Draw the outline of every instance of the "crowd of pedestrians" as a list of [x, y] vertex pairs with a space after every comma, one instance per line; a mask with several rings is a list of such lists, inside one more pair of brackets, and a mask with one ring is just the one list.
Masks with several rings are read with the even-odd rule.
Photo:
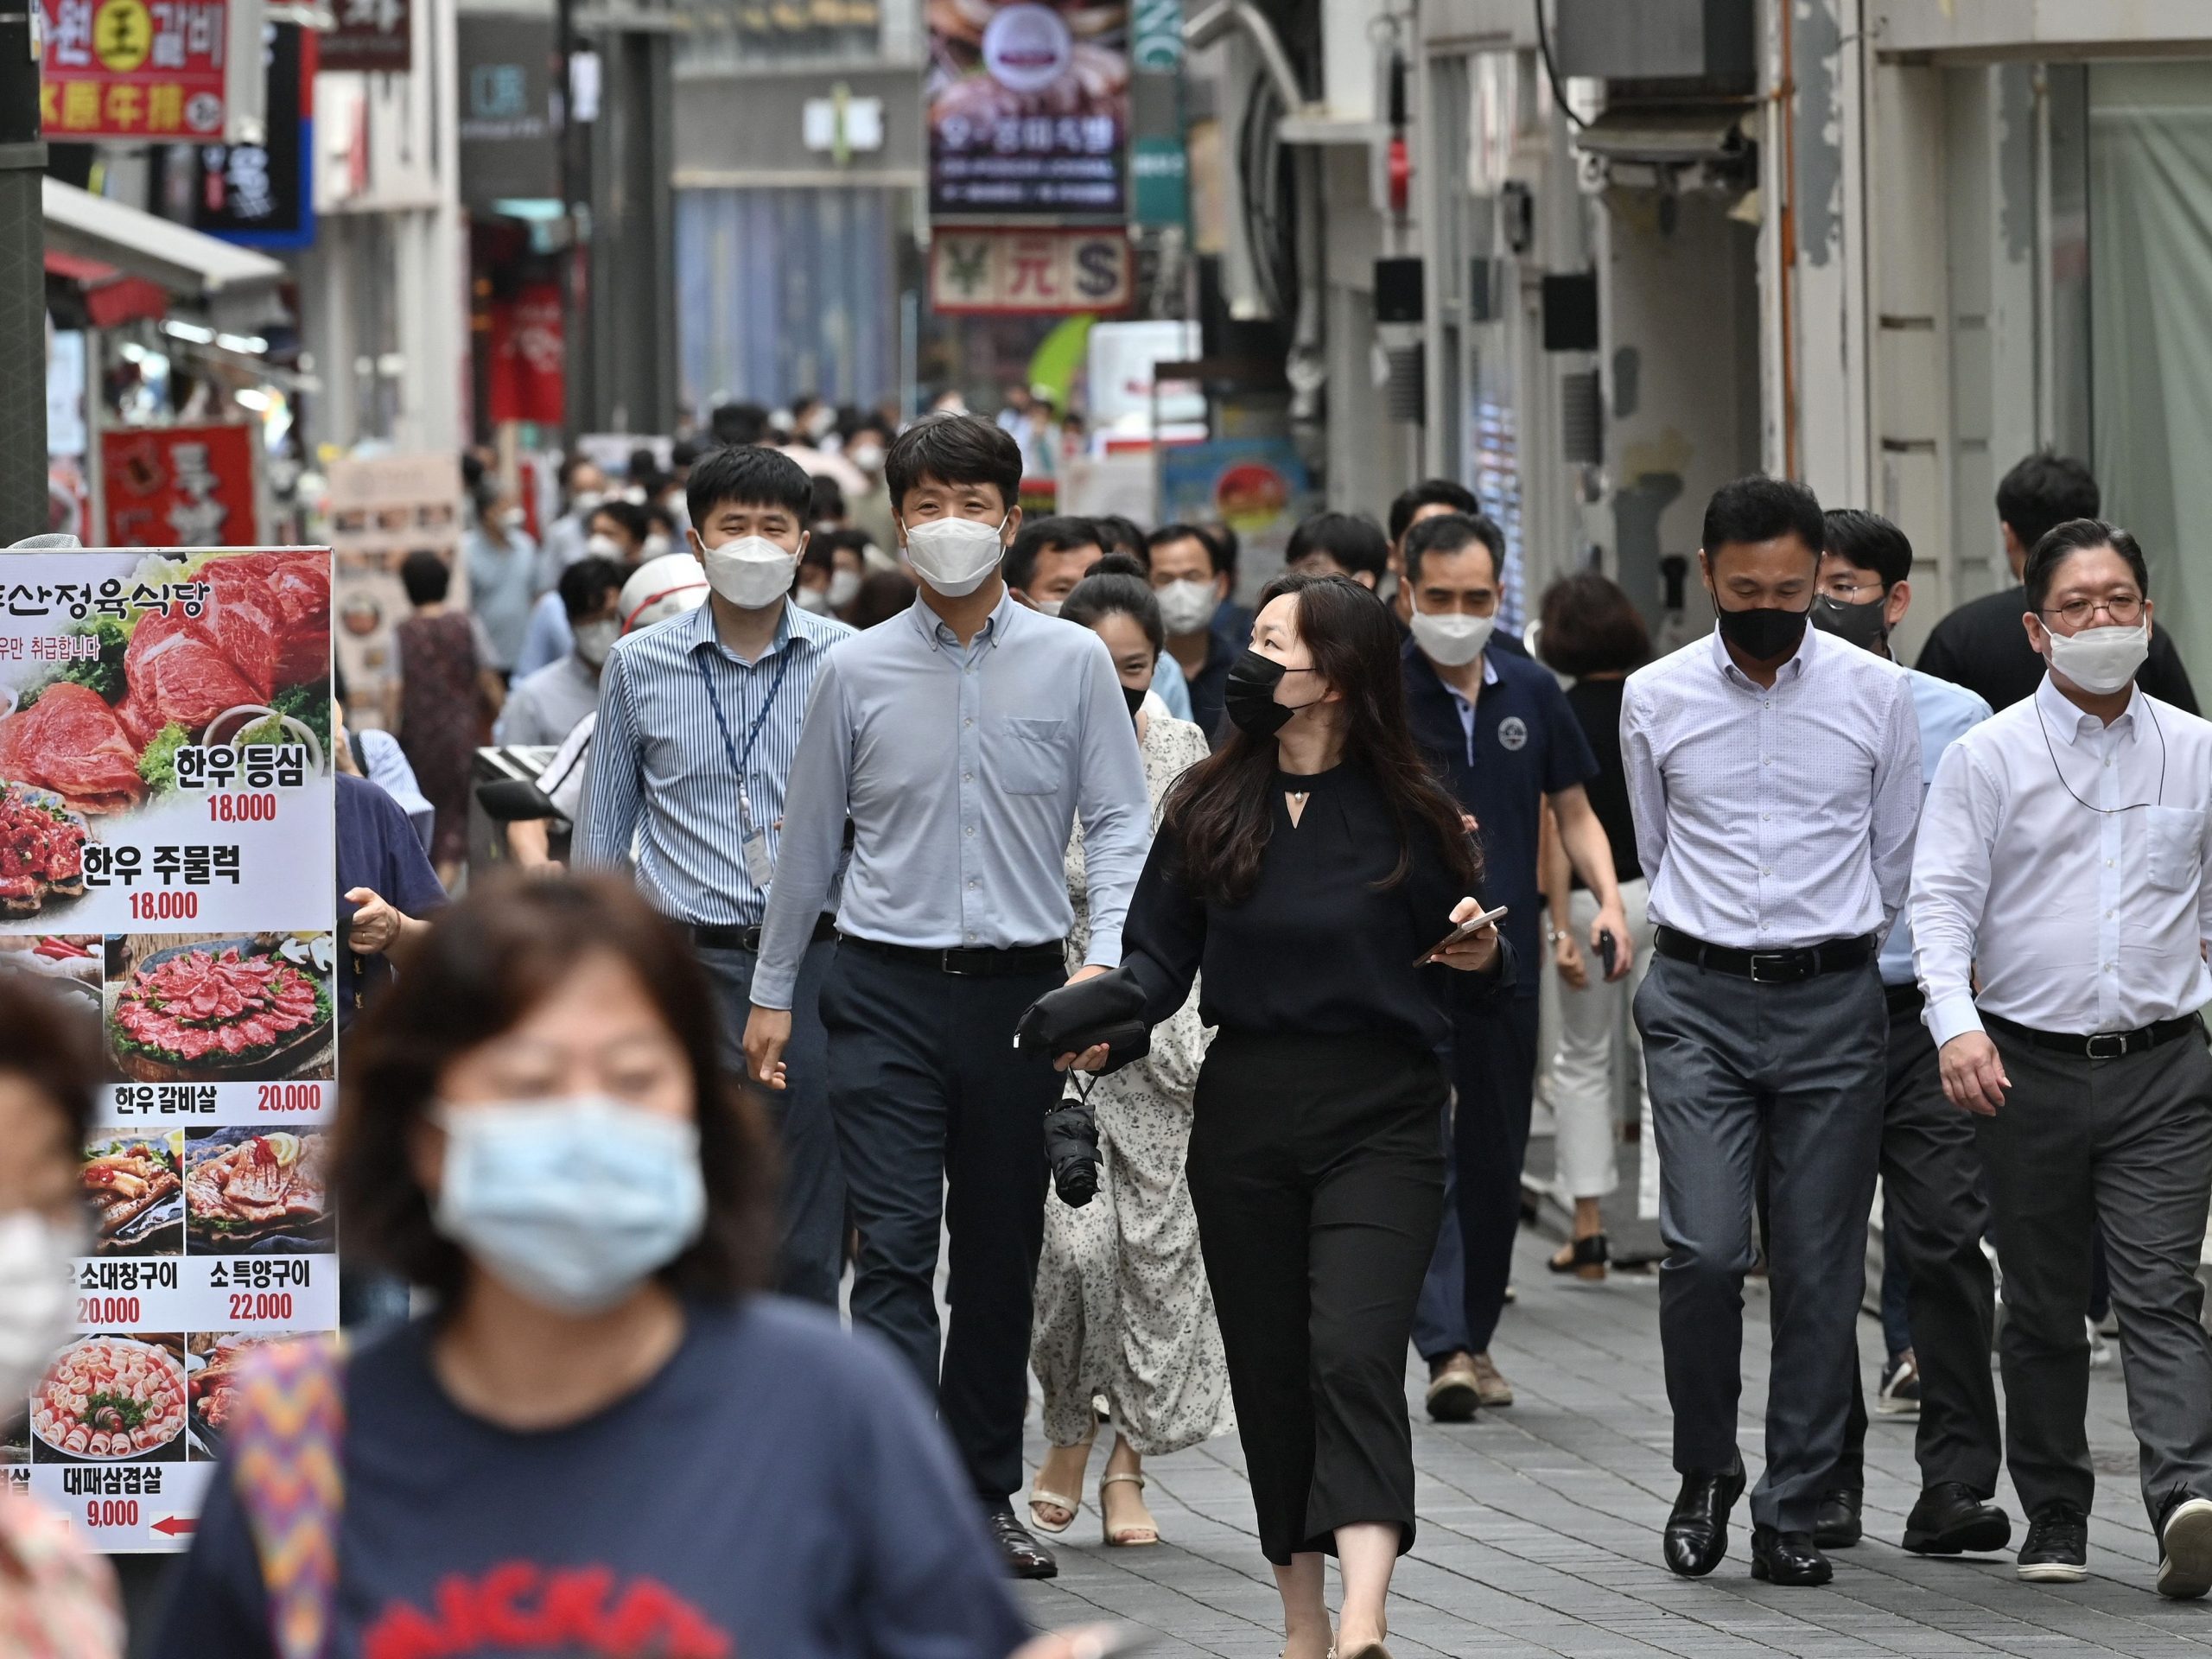
[[[1718, 1567], [1748, 1478], [1738, 1437], [1745, 1279], [1764, 1273], [1773, 1313], [1764, 1469], [1750, 1499], [1753, 1576], [1810, 1586], [1859, 1537], [1868, 1396], [1856, 1334], [1878, 1181], [1885, 1266], [1872, 1408], [1916, 1410], [1922, 1491], [1901, 1541], [1931, 1556], [2005, 1548], [2005, 1463], [2027, 1510], [2017, 1572], [2045, 1582], [2087, 1575], [2091, 1306], [2109, 1294], [2165, 1595], [2212, 1589], [2212, 1357], [2195, 1269], [2212, 1197], [2212, 1059], [2205, 1043], [2212, 736], [2153, 610], [2145, 559], [2076, 462], [2031, 456], [1996, 499], [2018, 588], [1953, 612], [1910, 669], [1891, 650], [1912, 603], [1913, 549], [1894, 524], [1770, 478], [1728, 484], [1706, 506], [1699, 563], [1716, 627], [1657, 661], [1629, 595], [1592, 570], [1554, 582], [1524, 639], [1503, 626], [1510, 546], [1471, 493], [1431, 480], [1372, 518], [1317, 513], [1246, 611], [1225, 526], [1021, 516], [1018, 435], [958, 412], [777, 442], [738, 404], [635, 502], [583, 462], [540, 547], [490, 493], [466, 550], [472, 608], [451, 612], [442, 562], [410, 562], [401, 741], [447, 875], [480, 737], [552, 749], [543, 814], [510, 827], [515, 862], [577, 876], [487, 882], [448, 909], [405, 810], [356, 800], [354, 944], [378, 962], [349, 1036], [336, 1176], [350, 1251], [427, 1294], [428, 1313], [338, 1358], [306, 1349], [255, 1379], [245, 1412], [308, 1422], [309, 1541], [277, 1572], [250, 1460], [216, 1484], [162, 1636], [165, 1654], [321, 1651], [270, 1634], [290, 1619], [363, 1652], [520, 1588], [620, 1605], [671, 1653], [702, 1631], [755, 1651], [1077, 1654], [1079, 1633], [1028, 1639], [1001, 1580], [1046, 1577], [1088, 1501], [1109, 1548], [1159, 1545], [1145, 1463], [1236, 1432], [1291, 1659], [1387, 1659], [1389, 1580], [1416, 1529], [1406, 1352], [1427, 1364], [1422, 1408], [1449, 1423], [1516, 1402], [1497, 1360], [1540, 1077], [1573, 1221], [1553, 1270], [1601, 1280], [1624, 1143], [1656, 1180], [1660, 1321], [1679, 1488], [1654, 1554], [1688, 1577]], [[0, 1177], [0, 1291], [29, 1274], [70, 1214], [30, 1167]], [[0, 1508], [0, 1554], [42, 1563], [57, 1628], [100, 1629], [100, 1592], [19, 1508]], [[79, 1117], [78, 1058], [34, 1042], [0, 1071], [0, 1112]], [[1049, 1054], [1012, 1040], [1028, 1020], [1113, 1007]], [[1023, 1465], [1033, 1376], [1047, 1454]], [[38, 1023], [0, 988], [0, 1034]]]

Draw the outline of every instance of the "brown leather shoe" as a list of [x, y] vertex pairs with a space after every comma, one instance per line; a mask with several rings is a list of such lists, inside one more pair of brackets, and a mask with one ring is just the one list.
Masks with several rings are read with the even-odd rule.
[[1463, 1352], [1448, 1356], [1433, 1369], [1425, 1402], [1429, 1416], [1437, 1422], [1461, 1423], [1473, 1421], [1480, 1401], [1480, 1382], [1473, 1357]]
[[1515, 1395], [1511, 1385], [1501, 1374], [1486, 1351], [1472, 1356], [1471, 1363], [1478, 1400], [1481, 1406], [1487, 1408], [1510, 1407], [1514, 1402]]

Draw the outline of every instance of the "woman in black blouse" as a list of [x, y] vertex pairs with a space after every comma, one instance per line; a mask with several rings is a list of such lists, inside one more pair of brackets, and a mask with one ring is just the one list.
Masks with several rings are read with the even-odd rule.
[[[1231, 741], [1177, 781], [1125, 925], [1125, 966], [1146, 989], [1149, 1020], [1173, 1014], [1201, 971], [1201, 1017], [1220, 1029], [1198, 1078], [1188, 1169], [1266, 1554], [1284, 1600], [1287, 1659], [1322, 1659], [1332, 1647], [1321, 1554], [1339, 1555], [1344, 1587], [1339, 1650], [1348, 1659], [1383, 1658], [1384, 1605], [1395, 1560], [1414, 1538], [1414, 1481], [1403, 1371], [1414, 1305], [1441, 1219], [1443, 1156], [1435, 1127], [1447, 1084], [1434, 1051], [1448, 1033], [1436, 965], [1507, 978], [1494, 925], [1436, 955], [1453, 924], [1476, 913], [1477, 856], [1457, 805], [1429, 776], [1407, 734], [1397, 634], [1382, 602], [1346, 578], [1287, 576], [1265, 590], [1249, 650], [1227, 681]], [[1104, 1052], [1094, 1049], [1071, 1063], [1095, 1068]]]

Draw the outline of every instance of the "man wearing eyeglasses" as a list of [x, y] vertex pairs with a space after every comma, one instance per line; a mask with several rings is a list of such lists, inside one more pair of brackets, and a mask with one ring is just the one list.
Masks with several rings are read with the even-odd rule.
[[2212, 1590], [2212, 1343], [2200, 1321], [2204, 1291], [2196, 1275], [2212, 1192], [2212, 1064], [2198, 1011], [2212, 996], [2206, 801], [2212, 797], [2212, 724], [2144, 694], [2135, 682], [2147, 655], [2152, 611], [2143, 553], [2127, 531], [2081, 518], [2046, 532], [2025, 561], [2024, 628], [2049, 669], [2036, 693], [1960, 738], [1942, 756], [1923, 814], [1910, 905], [1916, 962], [1947, 1097], [1975, 1117], [2003, 1260], [2006, 1323], [1999, 1344], [2007, 1402], [2006, 1453], [2030, 1522], [2017, 1570], [2027, 1580], [2073, 1583], [2087, 1577], [2087, 1518], [2095, 1487], [2084, 1427], [2089, 1359], [2085, 1325], [2094, 1233], [2104, 1231], [2145, 1506], [2160, 1540], [2159, 1592], [2190, 1599]]

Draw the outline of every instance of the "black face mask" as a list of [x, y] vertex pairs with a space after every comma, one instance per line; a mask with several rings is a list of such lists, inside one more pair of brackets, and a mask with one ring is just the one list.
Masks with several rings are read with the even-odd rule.
[[1229, 671], [1224, 688], [1225, 711], [1237, 728], [1254, 739], [1265, 739], [1276, 734], [1302, 706], [1286, 705], [1274, 701], [1275, 689], [1289, 671], [1284, 664], [1248, 648]]
[[1148, 693], [1148, 688], [1132, 687], [1124, 683], [1122, 688], [1128, 712], [1133, 722]]
[[1877, 655], [1886, 654], [1886, 642], [1890, 631], [1886, 618], [1886, 591], [1881, 600], [1868, 603], [1848, 603], [1824, 594], [1815, 596], [1810, 613], [1811, 626]]
[[1788, 658], [1800, 644], [1808, 620], [1808, 612], [1764, 607], [1737, 610], [1716, 608], [1719, 626], [1724, 639], [1756, 662], [1771, 662]]

